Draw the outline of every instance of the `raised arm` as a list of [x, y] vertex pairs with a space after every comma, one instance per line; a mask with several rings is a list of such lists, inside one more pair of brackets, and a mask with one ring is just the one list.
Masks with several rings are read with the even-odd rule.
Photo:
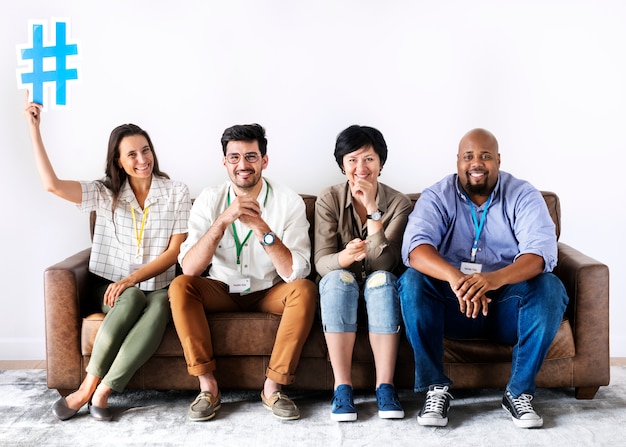
[[62, 180], [57, 177], [46, 152], [40, 130], [41, 113], [42, 105], [32, 102], [28, 103], [28, 90], [26, 93], [26, 107], [24, 110], [24, 115], [28, 124], [33, 148], [35, 161], [39, 176], [45, 189], [62, 198], [78, 204], [82, 202], [82, 191], [79, 181]]

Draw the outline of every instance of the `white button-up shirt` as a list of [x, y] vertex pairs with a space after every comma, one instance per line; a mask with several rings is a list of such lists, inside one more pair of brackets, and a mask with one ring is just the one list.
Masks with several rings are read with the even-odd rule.
[[[289, 282], [299, 278], [304, 278], [310, 273], [311, 267], [310, 260], [311, 244], [308, 232], [309, 228], [304, 202], [298, 194], [285, 187], [264, 179], [263, 186], [257, 199], [261, 208], [261, 216], [274, 233], [291, 252], [293, 273], [288, 277], [280, 276], [264, 248], [253, 234], [242, 247], [239, 266], [237, 262], [237, 250], [232, 225], [229, 225], [215, 251], [207, 277], [229, 284], [235, 279], [250, 278], [250, 292], [268, 289], [281, 280]], [[207, 231], [213, 223], [227, 208], [229, 191], [233, 195], [230, 201], [234, 200], [234, 194], [231, 190], [231, 183], [229, 181], [221, 185], [205, 188], [194, 201], [189, 221], [189, 233], [186, 241], [182, 244], [179, 259], [180, 264], [186, 254]], [[243, 242], [250, 229], [237, 220], [235, 224], [239, 241]]]

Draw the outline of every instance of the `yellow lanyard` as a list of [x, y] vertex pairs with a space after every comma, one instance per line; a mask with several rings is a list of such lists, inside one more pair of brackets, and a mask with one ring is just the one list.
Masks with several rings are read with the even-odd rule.
[[146, 222], [149, 208], [149, 206], [143, 210], [143, 215], [140, 229], [137, 228], [137, 222], [134, 209], [131, 204], [131, 209], [134, 227], [135, 227], [135, 232], [137, 247], [137, 255], [141, 254], [141, 245]]

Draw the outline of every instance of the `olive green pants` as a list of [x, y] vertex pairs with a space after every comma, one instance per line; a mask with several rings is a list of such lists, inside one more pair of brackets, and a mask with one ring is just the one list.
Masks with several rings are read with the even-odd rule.
[[113, 307], [103, 304], [104, 294], [110, 282], [100, 279], [95, 291], [101, 303], [102, 310], [106, 315], [99, 329], [95, 339], [90, 360], [86, 370], [90, 374], [101, 378], [103, 383], [119, 393], [123, 390], [133, 375], [154, 353], [161, 342], [167, 324], [170, 320], [170, 309], [167, 289], [162, 289], [150, 292], [144, 292], [136, 287], [128, 288], [118, 297]]

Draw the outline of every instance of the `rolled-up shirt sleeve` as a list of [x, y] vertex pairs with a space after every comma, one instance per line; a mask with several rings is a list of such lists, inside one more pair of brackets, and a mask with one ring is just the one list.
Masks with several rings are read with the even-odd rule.
[[338, 223], [337, 213], [336, 209], [340, 206], [339, 202], [335, 200], [335, 196], [331, 194], [323, 194], [317, 197], [315, 208], [315, 247], [314, 260], [317, 273], [323, 276], [328, 273], [335, 270], [341, 269], [338, 258], [340, 252], [345, 247], [339, 246]]
[[556, 266], [558, 258], [558, 249], [555, 229], [555, 225], [550, 215], [545, 202], [540, 191], [533, 188], [529, 188], [519, 195], [515, 207], [514, 231], [518, 242], [519, 253], [515, 259], [524, 254], [534, 254], [540, 256], [544, 259], [544, 272], [551, 272]]
[[408, 268], [410, 266], [409, 257], [412, 250], [421, 245], [427, 244], [439, 249], [446, 230], [448, 218], [448, 214], [445, 210], [445, 206], [442, 202], [439, 196], [429, 189], [425, 189], [422, 193], [417, 201], [413, 210], [409, 215], [402, 241], [401, 253], [402, 261]]
[[286, 217], [286, 223], [283, 231], [279, 236], [283, 244], [290, 250], [292, 257], [292, 274], [288, 277], [278, 274], [286, 283], [291, 282], [297, 279], [305, 278], [311, 273], [311, 264], [310, 260], [311, 254], [311, 242], [309, 236], [309, 223], [306, 217], [306, 208], [302, 199], [298, 195], [293, 201], [289, 208], [291, 211]]

